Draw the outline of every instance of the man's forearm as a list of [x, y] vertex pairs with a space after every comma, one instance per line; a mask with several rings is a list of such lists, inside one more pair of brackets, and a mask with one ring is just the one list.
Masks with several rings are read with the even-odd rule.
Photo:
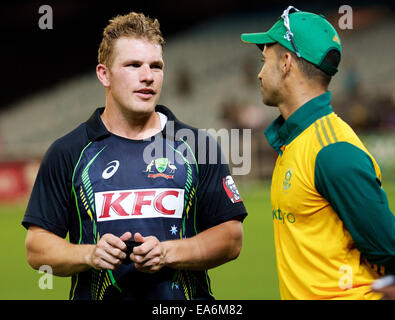
[[95, 246], [93, 245], [79, 245], [70, 243], [54, 234], [50, 233], [43, 229], [32, 226], [27, 233], [26, 242], [27, 258], [28, 262], [34, 269], [38, 269], [43, 265], [49, 265], [52, 269], [54, 275], [61, 276], [70, 276], [89, 269], [88, 259]]
[[239, 254], [241, 249], [243, 235], [242, 222], [235, 220], [231, 220], [211, 228], [200, 233], [193, 237], [185, 239], [166, 241], [162, 242], [163, 247], [164, 265], [177, 269], [206, 270], [220, 265], [236, 258]]

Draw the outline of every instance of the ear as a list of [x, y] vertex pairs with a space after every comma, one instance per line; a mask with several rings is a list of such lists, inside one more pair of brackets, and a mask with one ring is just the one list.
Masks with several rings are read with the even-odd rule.
[[293, 61], [292, 55], [288, 52], [286, 52], [283, 56], [281, 60], [280, 59], [281, 63], [280, 67], [284, 78], [285, 77], [290, 73], [292, 65]]
[[111, 87], [110, 86], [110, 72], [106, 65], [102, 64], [98, 64], [96, 68], [96, 73], [99, 80], [105, 88]]

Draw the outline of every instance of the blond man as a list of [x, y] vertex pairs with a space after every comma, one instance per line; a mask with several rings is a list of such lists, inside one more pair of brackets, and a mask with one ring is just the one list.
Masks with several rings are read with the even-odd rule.
[[[197, 162], [203, 151], [207, 156], [211, 150], [193, 145], [177, 133], [181, 130], [197, 135], [198, 130], [181, 123], [169, 109], [158, 104], [163, 82], [164, 64], [162, 53], [164, 42], [157, 20], [133, 12], [127, 15], [115, 17], [105, 29], [98, 54], [97, 77], [105, 89], [105, 107], [97, 109], [90, 119], [68, 134], [54, 142], [45, 155], [22, 223], [28, 230], [26, 240], [27, 259], [30, 265], [37, 270], [43, 264], [51, 266], [55, 275], [72, 277], [70, 299], [213, 299], [207, 270], [236, 258], [241, 250], [243, 230], [242, 222], [247, 213], [241, 199], [233, 201], [224, 183], [230, 174], [228, 166], [220, 161], [216, 163]], [[147, 150], [154, 142], [166, 150], [165, 154], [146, 159]], [[69, 242], [64, 239], [69, 232]]]

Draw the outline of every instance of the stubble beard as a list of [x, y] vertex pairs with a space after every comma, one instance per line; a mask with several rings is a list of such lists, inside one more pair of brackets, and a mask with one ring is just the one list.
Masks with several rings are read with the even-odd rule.
[[280, 99], [279, 100], [279, 95], [277, 92], [273, 91], [269, 93], [268, 92], [264, 93], [265, 92], [261, 91], [262, 95], [262, 99], [263, 103], [267, 106], [274, 107], [278, 107]]

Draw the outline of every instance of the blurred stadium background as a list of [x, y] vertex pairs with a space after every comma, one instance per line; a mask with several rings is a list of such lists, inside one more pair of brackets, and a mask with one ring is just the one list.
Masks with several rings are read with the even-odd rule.
[[[24, 245], [25, 231], [20, 223], [42, 156], [53, 141], [68, 132], [87, 119], [96, 107], [104, 105], [104, 92], [95, 75], [96, 55], [102, 31], [110, 17], [134, 10], [158, 18], [167, 43], [164, 50], [165, 68], [165, 80], [160, 103], [169, 106], [182, 121], [201, 128], [252, 128], [252, 168], [248, 175], [234, 177], [249, 213], [244, 225], [245, 239], [242, 253], [237, 260], [210, 271], [214, 294], [219, 299], [279, 299], [270, 206], [270, 177], [276, 156], [267, 143], [262, 132], [278, 114], [277, 109], [262, 106], [257, 75], [261, 66], [259, 53], [256, 47], [240, 42], [240, 32], [266, 31], [290, 3], [302, 10], [324, 14], [338, 30], [343, 43], [343, 53], [340, 70], [331, 83], [334, 110], [356, 130], [379, 163], [383, 173], [383, 186], [387, 192], [391, 208], [395, 210], [395, 69], [393, 61], [395, 50], [394, 36], [395, 32], [394, 4], [388, 1], [348, 1], [353, 10], [353, 29], [340, 30], [338, 23], [340, 2], [324, 5], [313, 2], [263, 1], [207, 1], [151, 1], [147, 4], [111, 1], [112, 3], [67, 1], [1, 2], [2, 40], [1, 60], [2, 64], [0, 111], [0, 248], [2, 255], [0, 266], [0, 299], [67, 299], [70, 282], [68, 278], [54, 277], [53, 290], [39, 290], [38, 283], [41, 274], [29, 267], [26, 261]], [[38, 26], [39, 15], [38, 8], [45, 3], [53, 8], [53, 30], [41, 30]]]

